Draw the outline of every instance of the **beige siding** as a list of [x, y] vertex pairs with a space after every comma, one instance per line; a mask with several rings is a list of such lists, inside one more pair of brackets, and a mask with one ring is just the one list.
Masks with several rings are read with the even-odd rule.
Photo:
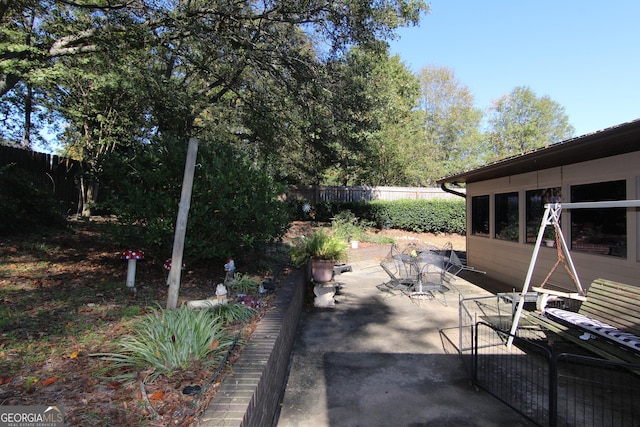
[[[568, 200], [571, 185], [618, 180], [627, 180], [627, 199], [640, 199], [640, 151], [628, 154], [622, 155], [550, 169], [475, 183], [467, 184], [467, 208], [470, 213], [471, 197], [478, 195], [490, 195], [490, 216], [492, 223], [494, 218], [493, 203], [495, 194], [518, 191], [519, 195], [520, 209], [520, 242], [507, 242], [494, 239], [467, 235], [467, 256], [468, 264], [512, 285], [517, 289], [521, 288], [525, 278], [533, 250], [533, 245], [524, 243], [524, 197], [527, 190], [555, 187], [561, 187], [564, 202]], [[571, 252], [580, 280], [585, 288], [594, 279], [601, 277], [640, 286], [639, 238], [640, 216], [640, 209], [629, 208], [627, 220], [627, 259], [608, 256]], [[540, 284], [551, 269], [557, 258], [556, 248], [541, 247], [540, 253], [532, 281], [532, 285]], [[574, 285], [563, 267], [559, 267], [550, 281], [570, 288]], [[569, 243], [570, 219], [570, 212], [563, 211], [561, 223], [565, 238]], [[471, 215], [468, 215], [467, 231], [471, 233]], [[492, 235], [494, 231], [493, 223], [489, 226]]]

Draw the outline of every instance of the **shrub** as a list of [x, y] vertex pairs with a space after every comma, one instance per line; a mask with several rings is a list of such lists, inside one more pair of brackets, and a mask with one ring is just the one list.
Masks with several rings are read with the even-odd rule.
[[289, 209], [292, 219], [303, 220], [310, 220], [338, 223], [336, 231], [340, 234], [345, 232], [352, 235], [358, 231], [355, 226], [375, 226], [379, 228], [395, 228], [418, 232], [447, 233], [465, 234], [466, 228], [465, 200], [437, 199], [413, 200], [407, 199], [390, 201], [378, 200], [370, 202], [324, 202], [316, 206], [312, 205], [312, 214], [305, 216], [302, 206], [308, 201], [300, 200], [289, 202]]
[[347, 241], [353, 240], [364, 241], [366, 240], [366, 229], [369, 225], [366, 221], [362, 221], [355, 216], [350, 210], [344, 210], [337, 214], [332, 221], [332, 230], [335, 236]]
[[195, 310], [185, 307], [173, 310], [159, 309], [143, 317], [133, 324], [133, 334], [124, 337], [116, 343], [122, 352], [93, 354], [92, 356], [101, 356], [106, 360], [114, 362], [113, 368], [124, 368], [127, 372], [119, 377], [131, 380], [135, 379], [138, 373], [143, 372], [147, 374], [147, 380], [152, 381], [161, 375], [171, 376], [179, 370], [188, 370], [197, 362], [206, 365], [218, 364], [228, 347], [233, 343], [232, 337], [222, 329], [222, 322], [208, 310]]
[[381, 228], [390, 227], [416, 232], [447, 233], [466, 234], [466, 223], [465, 200], [433, 199], [429, 200], [408, 200], [386, 201], [371, 201], [370, 219]]
[[[185, 246], [185, 257], [191, 261], [234, 258], [270, 243], [284, 236], [289, 223], [289, 215], [285, 203], [278, 200], [278, 196], [284, 192], [283, 187], [273, 179], [261, 165], [255, 164], [243, 153], [226, 144], [202, 141], [198, 153], [198, 167], [195, 174], [188, 219]], [[122, 243], [132, 242], [158, 252], [160, 258], [171, 252], [175, 225], [179, 204], [186, 152], [186, 146], [175, 141], [163, 140], [155, 144], [132, 148], [126, 153], [114, 153], [104, 162], [101, 188], [105, 198], [102, 207], [118, 216], [123, 223], [138, 226], [131, 229], [134, 234], [118, 236]]]

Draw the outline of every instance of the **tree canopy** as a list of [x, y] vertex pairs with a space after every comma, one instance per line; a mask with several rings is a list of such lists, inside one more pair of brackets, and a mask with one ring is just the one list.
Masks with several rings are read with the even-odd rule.
[[570, 124], [562, 106], [547, 96], [537, 97], [533, 91], [527, 87], [517, 87], [509, 94], [495, 101], [490, 109], [489, 118], [490, 127], [487, 136], [487, 145], [486, 152], [487, 160], [494, 160], [523, 153], [530, 150], [562, 141], [573, 136], [574, 129]]
[[232, 144], [262, 166], [278, 181], [289, 183], [324, 183], [350, 185], [431, 185], [438, 177], [569, 137], [573, 132], [563, 108], [546, 96], [539, 98], [528, 88], [520, 86], [490, 107], [486, 116], [475, 105], [471, 92], [448, 67], [428, 66], [414, 76], [398, 57], [390, 56], [385, 43], [400, 26], [417, 25], [421, 14], [429, 8], [422, 0], [389, 0], [364, 2], [351, 0], [203, 1], [158, 2], [142, 0], [118, 3], [104, 1], [8, 0], [0, 5], [0, 113], [4, 122], [3, 138], [20, 139], [28, 146], [40, 126], [61, 124], [58, 135], [68, 154], [85, 161], [86, 172], [82, 178], [85, 213], [89, 213], [97, 196], [102, 163], [109, 155], [130, 156], [139, 144], [163, 147], [171, 141], [182, 145], [193, 135], [206, 144]]
[[430, 183], [436, 179], [450, 173], [469, 168], [477, 163], [481, 141], [480, 124], [482, 117], [482, 112], [474, 106], [474, 99], [469, 89], [457, 79], [453, 70], [446, 67], [426, 66], [419, 73], [422, 90], [420, 101], [421, 126], [431, 148], [428, 152], [431, 159], [435, 159], [435, 164], [427, 177]]
[[[88, 214], [97, 194], [101, 158], [110, 153], [127, 154], [130, 144], [151, 143], [158, 138], [182, 142], [195, 135], [205, 142], [223, 140], [244, 147], [246, 151], [273, 166], [274, 174], [289, 181], [318, 180], [339, 155], [335, 149], [346, 142], [336, 142], [335, 98], [328, 95], [340, 85], [329, 72], [355, 46], [371, 52], [384, 52], [386, 38], [393, 37], [397, 27], [417, 24], [421, 14], [428, 8], [422, 0], [386, 0], [373, 2], [316, 0], [310, 1], [285, 0], [232, 2], [227, 0], [158, 2], [144, 0], [116, 3], [99, 0], [92, 2], [7, 0], [0, 9], [0, 109], [6, 123], [16, 124], [22, 116], [22, 138], [26, 147], [31, 143], [34, 125], [44, 126], [33, 120], [33, 111], [46, 111], [50, 122], [65, 124], [58, 135], [68, 152], [85, 161], [87, 172], [83, 177], [84, 214]], [[18, 124], [13, 133], [2, 136], [15, 138], [20, 129]]]

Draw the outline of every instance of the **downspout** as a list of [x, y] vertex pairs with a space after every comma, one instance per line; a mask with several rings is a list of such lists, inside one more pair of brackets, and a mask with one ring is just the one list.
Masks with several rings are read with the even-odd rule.
[[466, 194], [454, 190], [446, 187], [446, 182], [443, 182], [441, 185], [441, 189], [446, 192], [452, 194], [466, 199]]

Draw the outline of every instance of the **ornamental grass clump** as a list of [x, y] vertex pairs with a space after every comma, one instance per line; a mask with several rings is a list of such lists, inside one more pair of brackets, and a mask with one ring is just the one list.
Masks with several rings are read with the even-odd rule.
[[244, 323], [249, 321], [257, 314], [257, 310], [249, 306], [238, 303], [229, 303], [227, 304], [220, 304], [213, 307], [210, 310], [215, 316], [220, 318], [224, 325], [228, 326], [235, 323]]
[[243, 275], [239, 273], [235, 273], [234, 276], [233, 281], [229, 283], [229, 287], [235, 292], [241, 294], [251, 294], [256, 293], [259, 287], [260, 283], [259, 281], [252, 277], [247, 275]]
[[348, 254], [348, 244], [342, 239], [330, 234], [323, 229], [319, 229], [308, 237], [302, 238], [297, 244], [293, 246], [290, 253], [291, 260], [295, 266], [301, 266], [312, 260], [330, 260], [332, 261], [345, 260]]
[[172, 310], [160, 309], [143, 317], [133, 324], [134, 332], [118, 341], [116, 345], [120, 348], [121, 352], [93, 354], [93, 356], [102, 356], [105, 360], [114, 362], [113, 368], [123, 369], [127, 372], [117, 377], [126, 380], [135, 380], [138, 374], [144, 371], [146, 381], [153, 381], [161, 375], [169, 377], [181, 370], [188, 370], [198, 363], [205, 365], [214, 365], [221, 361], [226, 351], [233, 343], [233, 337], [223, 329], [223, 322], [208, 310], [195, 310], [185, 307]]

